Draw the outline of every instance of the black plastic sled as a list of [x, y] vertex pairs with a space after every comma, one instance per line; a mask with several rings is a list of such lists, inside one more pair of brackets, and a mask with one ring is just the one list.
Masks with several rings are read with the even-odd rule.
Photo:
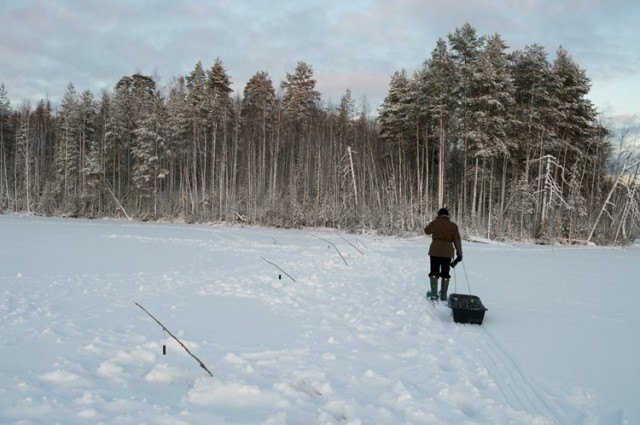
[[454, 322], [459, 323], [482, 324], [485, 312], [487, 309], [482, 303], [479, 297], [473, 295], [451, 294], [448, 299], [448, 305], [452, 310]]

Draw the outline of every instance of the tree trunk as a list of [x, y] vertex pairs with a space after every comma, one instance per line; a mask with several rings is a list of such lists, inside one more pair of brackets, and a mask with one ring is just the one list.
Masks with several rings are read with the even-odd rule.
[[440, 117], [439, 159], [439, 167], [438, 190], [438, 207], [444, 207], [444, 197], [445, 175], [445, 152], [446, 136], [443, 119], [444, 118]]

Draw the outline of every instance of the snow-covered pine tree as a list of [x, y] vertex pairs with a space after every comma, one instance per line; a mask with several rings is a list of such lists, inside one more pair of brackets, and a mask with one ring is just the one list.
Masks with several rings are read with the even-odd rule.
[[313, 74], [313, 68], [308, 64], [304, 62], [298, 62], [294, 74], [287, 73], [284, 81], [282, 81], [281, 86], [284, 90], [283, 103], [283, 112], [286, 118], [299, 125], [308, 124], [314, 113], [318, 105], [320, 98], [320, 93], [315, 90], [316, 81]]
[[59, 127], [54, 153], [56, 180], [60, 204], [63, 214], [69, 214], [75, 217], [78, 213], [79, 177], [80, 154], [79, 145], [80, 120], [79, 101], [74, 85], [70, 82], [63, 98], [59, 115]]
[[16, 205], [30, 213], [31, 211], [31, 189], [32, 181], [31, 176], [32, 172], [31, 139], [31, 128], [30, 124], [31, 116], [31, 108], [29, 102], [25, 102], [21, 108], [18, 129], [16, 133], [16, 150], [14, 172], [14, 180], [16, 188], [15, 192], [20, 195], [22, 202], [16, 199]]
[[118, 82], [115, 87], [105, 128], [105, 160], [107, 175], [107, 187], [112, 190], [116, 198], [126, 198], [129, 190], [129, 180], [131, 173], [130, 153], [133, 127], [133, 108], [131, 94], [133, 79], [129, 76], [124, 76]]
[[456, 66], [458, 78], [457, 82], [456, 95], [460, 102], [456, 112], [457, 118], [454, 122], [455, 126], [453, 133], [457, 147], [462, 150], [462, 166], [460, 172], [454, 177], [462, 181], [462, 201], [463, 209], [458, 213], [464, 217], [469, 207], [468, 169], [469, 165], [468, 144], [469, 136], [473, 131], [469, 121], [469, 115], [472, 111], [470, 104], [476, 96], [473, 84], [473, 76], [478, 55], [485, 43], [486, 37], [477, 35], [476, 29], [466, 22], [461, 28], [456, 28], [454, 32], [448, 35], [450, 52]]
[[173, 214], [182, 217], [191, 215], [195, 209], [192, 183], [190, 177], [192, 150], [191, 144], [192, 140], [191, 133], [193, 128], [186, 79], [180, 76], [171, 86], [165, 103], [167, 118], [166, 123], [167, 133], [166, 142], [168, 158], [168, 176], [166, 188], [167, 203], [172, 207]]
[[9, 172], [10, 142], [12, 138], [9, 118], [11, 111], [11, 107], [7, 92], [4, 83], [0, 83], [0, 209], [8, 208], [11, 203]]
[[40, 100], [32, 114], [33, 142], [31, 150], [33, 158], [33, 195], [32, 202], [36, 211], [46, 214], [51, 214], [55, 213], [54, 199], [54, 184], [51, 160], [54, 155], [54, 147], [56, 127], [55, 117], [53, 115], [51, 102], [48, 100]]
[[134, 80], [133, 91], [136, 110], [134, 137], [131, 152], [133, 162], [132, 173], [132, 182], [135, 188], [137, 203], [137, 210], [142, 218], [157, 217], [158, 211], [158, 190], [160, 182], [164, 179], [167, 173], [165, 166], [165, 138], [163, 102], [156, 90], [155, 83], [151, 77], [137, 74], [133, 76]]
[[311, 130], [313, 119], [317, 114], [319, 108], [320, 94], [315, 88], [316, 82], [311, 65], [304, 62], [298, 62], [294, 74], [287, 73], [284, 81], [281, 82], [281, 87], [284, 91], [282, 103], [284, 123], [283, 127], [286, 145], [285, 149], [286, 155], [284, 166], [287, 170], [289, 183], [285, 190], [288, 195], [288, 202], [291, 206], [291, 212], [294, 224], [299, 225], [304, 223], [305, 209], [313, 186], [314, 164], [311, 152]]
[[94, 200], [97, 204], [92, 206], [94, 212], [98, 215], [104, 214], [107, 210], [107, 205], [106, 200], [108, 195], [107, 184], [107, 147], [106, 138], [107, 124], [111, 110], [111, 98], [107, 91], [103, 89], [100, 100], [97, 105], [96, 128], [96, 144], [89, 150], [87, 164], [84, 171], [88, 189], [96, 194]]
[[399, 143], [409, 131], [412, 126], [408, 119], [409, 118], [408, 107], [411, 100], [410, 93], [410, 81], [405, 69], [395, 72], [391, 78], [387, 95], [384, 100], [379, 112], [379, 133], [382, 140], [388, 143]]
[[[535, 44], [527, 47], [522, 51], [516, 51], [511, 55], [515, 102], [515, 125], [512, 130], [517, 144], [512, 156], [518, 165], [526, 164], [531, 181], [536, 181], [541, 185], [542, 180], [537, 177], [544, 174], [543, 161], [537, 161], [537, 168], [529, 167], [530, 161], [538, 159], [551, 152], [555, 142], [555, 133], [558, 116], [557, 112], [556, 83], [546, 52], [542, 46]], [[537, 186], [535, 191], [537, 198], [533, 216], [524, 218], [536, 223], [540, 223], [543, 201], [542, 197], [544, 190], [541, 186]]]
[[191, 209], [190, 216], [196, 218], [200, 216], [204, 210], [204, 206], [206, 199], [208, 174], [208, 170], [206, 166], [208, 158], [208, 136], [207, 125], [210, 114], [210, 104], [207, 99], [207, 76], [200, 60], [191, 73], [186, 78], [188, 93], [188, 102], [190, 106], [190, 117], [191, 125], [189, 141], [189, 147], [190, 153], [188, 163], [190, 186]]
[[448, 50], [445, 40], [441, 38], [436, 42], [436, 47], [433, 51], [427, 65], [426, 83], [427, 91], [426, 99], [429, 113], [434, 121], [434, 129], [438, 142], [438, 153], [437, 157], [438, 169], [438, 176], [437, 205], [442, 206], [446, 205], [445, 192], [445, 178], [446, 154], [449, 147], [449, 133], [452, 127], [451, 120], [457, 107], [456, 88], [458, 87], [457, 80], [457, 70], [453, 59]]
[[[502, 217], [505, 202], [507, 165], [515, 144], [508, 131], [513, 125], [512, 113], [514, 101], [514, 93], [506, 51], [506, 45], [499, 35], [495, 34], [489, 38], [485, 48], [478, 54], [470, 84], [474, 87], [474, 96], [468, 99], [468, 123], [473, 130], [468, 133], [469, 149], [474, 159], [474, 172], [471, 216], [480, 220], [474, 224], [484, 223], [487, 235], [491, 238], [494, 181], [501, 181], [500, 210], [496, 217]], [[493, 171], [497, 168], [502, 171], [502, 179], [496, 178]], [[494, 167], [501, 162], [502, 167]], [[489, 187], [485, 187], [486, 182]]]
[[[345, 93], [341, 98], [340, 104], [337, 109], [336, 136], [331, 139], [336, 143], [329, 152], [330, 154], [324, 156], [332, 162], [323, 164], [322, 168], [326, 170], [331, 170], [331, 164], [338, 164], [342, 158], [349, 161], [344, 163], [345, 168], [342, 169], [342, 179], [337, 181], [333, 185], [329, 185], [328, 192], [335, 192], [331, 198], [335, 201], [334, 203], [328, 202], [329, 205], [333, 204], [335, 210], [334, 215], [338, 211], [342, 211], [346, 218], [350, 218], [351, 223], [347, 224], [353, 226], [358, 214], [358, 200], [359, 196], [357, 181], [360, 179], [356, 176], [361, 167], [354, 167], [354, 157], [357, 157], [357, 151], [354, 152], [351, 145], [355, 142], [355, 137], [352, 130], [355, 111], [354, 102], [352, 98], [351, 90], [347, 89]], [[330, 178], [338, 178], [338, 173], [330, 173]], [[324, 211], [324, 216], [331, 216], [331, 211]], [[339, 190], [331, 190], [331, 187], [340, 188]], [[340, 153], [344, 156], [339, 157]], [[319, 203], [316, 207], [320, 208]]]
[[[236, 149], [231, 145], [229, 128], [232, 117], [231, 92], [231, 80], [221, 60], [217, 57], [212, 67], [207, 74], [207, 82], [206, 99], [208, 114], [208, 123], [210, 135], [210, 159], [208, 167], [210, 171], [210, 183], [207, 197], [211, 207], [210, 213], [217, 213], [217, 219], [225, 220], [229, 211], [229, 205], [232, 201], [235, 182]], [[217, 212], [214, 206], [214, 200], [218, 207]], [[217, 171], [217, 185], [215, 184]]]
[[556, 58], [553, 64], [553, 72], [558, 83], [556, 87], [556, 93], [560, 118], [558, 124], [557, 136], [564, 149], [571, 149], [570, 155], [574, 160], [578, 154], [587, 152], [591, 150], [589, 144], [594, 141], [594, 135], [598, 128], [597, 114], [591, 101], [586, 97], [589, 93], [591, 83], [584, 70], [578, 66], [567, 52], [562, 47], [558, 49]]
[[[586, 75], [585, 71], [576, 64], [566, 50], [560, 47], [557, 52], [552, 69], [558, 83], [556, 87], [556, 95], [558, 102], [559, 120], [556, 132], [561, 150], [556, 153], [565, 168], [581, 173], [571, 177], [571, 184], [563, 188], [565, 195], [569, 200], [568, 209], [561, 214], [566, 222], [565, 227], [568, 233], [565, 237], [572, 239], [575, 219], [584, 221], [586, 214], [581, 207], [584, 202], [583, 198], [589, 194], [590, 184], [596, 177], [590, 170], [597, 170], [596, 175], [600, 175], [605, 165], [605, 158], [601, 153], [610, 151], [608, 139], [600, 137], [602, 129], [598, 121], [598, 115], [591, 101], [586, 97], [590, 90], [590, 80]], [[586, 237], [586, 228], [581, 234]]]
[[[274, 120], [274, 114], [276, 106], [275, 88], [268, 72], [261, 71], [252, 76], [245, 86], [241, 106], [241, 117], [243, 121], [243, 137], [246, 143], [245, 164], [249, 213], [252, 221], [256, 221], [259, 215], [263, 214], [266, 209], [270, 209], [276, 192], [276, 177], [278, 166], [277, 138], [273, 136]], [[269, 205], [265, 205], [268, 201]]]
[[[387, 185], [386, 190], [391, 192], [383, 194], [388, 204], [388, 210], [392, 215], [399, 214], [403, 207], [406, 181], [401, 176], [404, 171], [404, 156], [403, 152], [406, 141], [413, 133], [413, 123], [410, 112], [412, 103], [414, 99], [411, 82], [404, 69], [394, 73], [389, 84], [389, 89], [379, 112], [379, 133], [381, 140], [385, 145], [385, 151], [389, 153], [388, 163], [390, 170], [388, 178], [392, 181]], [[389, 218], [389, 222], [398, 221], [398, 217]]]
[[80, 214], [94, 216], [94, 209], [97, 204], [97, 199], [100, 195], [96, 184], [89, 185], [89, 180], [95, 178], [96, 174], [91, 175], [89, 162], [93, 156], [93, 151], [98, 150], [97, 141], [97, 106], [92, 92], [86, 89], [82, 94], [79, 100], [79, 143], [80, 195]]

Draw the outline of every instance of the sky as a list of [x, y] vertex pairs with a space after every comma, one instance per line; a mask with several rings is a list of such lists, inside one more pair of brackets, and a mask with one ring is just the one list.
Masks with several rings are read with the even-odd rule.
[[166, 87], [177, 77], [190, 74], [199, 60], [209, 70], [217, 57], [221, 59], [237, 92], [241, 93], [247, 81], [259, 71], [267, 71], [277, 89], [300, 60], [311, 65], [323, 100], [337, 105], [348, 88], [359, 109], [366, 104], [368, 112], [375, 113], [384, 100], [392, 74], [402, 69], [410, 73], [419, 69], [435, 47], [438, 38], [445, 38], [467, 22], [476, 28], [478, 35], [500, 34], [511, 51], [535, 44], [544, 46], [551, 62], [561, 45], [591, 79], [592, 87], [589, 97], [601, 113], [610, 118], [637, 120], [640, 115], [640, 36], [640, 2], [633, 0], [243, 0], [138, 0], [0, 0], [0, 77], [14, 108], [48, 98], [57, 104], [71, 82], [78, 93], [88, 89], [98, 96], [104, 88], [110, 93], [120, 77], [138, 72], [155, 76], [160, 87]]

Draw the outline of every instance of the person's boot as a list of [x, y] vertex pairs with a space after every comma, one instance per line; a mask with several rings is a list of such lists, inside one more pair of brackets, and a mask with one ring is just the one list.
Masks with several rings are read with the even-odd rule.
[[446, 301], [447, 299], [447, 293], [450, 280], [449, 278], [444, 278], [442, 279], [441, 288], [441, 293], [440, 297], [441, 301]]
[[436, 276], [430, 276], [430, 288], [431, 286], [430, 296], [431, 300], [437, 300], [438, 277]]

